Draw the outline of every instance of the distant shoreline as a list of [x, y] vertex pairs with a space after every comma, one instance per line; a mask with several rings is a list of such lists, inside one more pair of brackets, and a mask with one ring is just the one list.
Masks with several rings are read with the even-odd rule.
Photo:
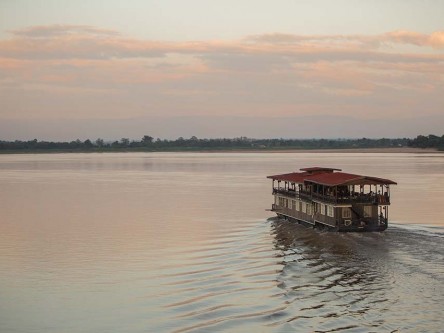
[[123, 138], [119, 141], [107, 142], [100, 138], [93, 142], [87, 138], [84, 142], [79, 139], [74, 141], [64, 142], [38, 141], [37, 139], [25, 141], [0, 141], [0, 153], [87, 153], [130, 152], [202, 152], [215, 153], [219, 152], [246, 153], [262, 152], [275, 153], [319, 153], [323, 152], [334, 153], [432, 153], [444, 150], [444, 135], [440, 136], [431, 134], [427, 136], [419, 135], [415, 139], [403, 138], [389, 138], [370, 139], [366, 138], [354, 139], [285, 139], [281, 138], [267, 139], [254, 139], [245, 137], [231, 138], [224, 138], [200, 139], [194, 136], [188, 139], [181, 137], [175, 140], [156, 139], [148, 135], [143, 136], [140, 141]]
[[398, 148], [348, 148], [320, 149], [284, 149], [280, 150], [272, 149], [264, 149], [234, 150], [207, 151], [201, 151], [204, 152], [211, 153], [214, 152], [243, 152], [254, 153], [258, 152], [277, 153], [444, 153], [444, 152], [434, 148], [421, 148], [401, 147]]
[[274, 148], [270, 149], [264, 148], [244, 148], [246, 149], [238, 148], [228, 149], [224, 148], [218, 149], [169, 149], [161, 150], [127, 149], [123, 148], [119, 149], [113, 149], [67, 150], [57, 150], [53, 149], [37, 150], [10, 150], [0, 151], [0, 154], [6, 155], [7, 154], [65, 154], [88, 153], [126, 153], [137, 152], [152, 153], [165, 152], [188, 153], [439, 153], [444, 153], [444, 152], [434, 148], [394, 147], [396, 148], [343, 148], [321, 149], [308, 149], [286, 148], [278, 149]]

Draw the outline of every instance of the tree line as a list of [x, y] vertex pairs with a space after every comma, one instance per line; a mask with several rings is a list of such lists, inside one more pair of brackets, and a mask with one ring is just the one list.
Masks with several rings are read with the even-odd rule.
[[170, 151], [239, 149], [333, 149], [362, 148], [416, 147], [423, 148], [436, 148], [444, 150], [444, 135], [440, 137], [435, 135], [430, 135], [426, 136], [420, 135], [413, 139], [405, 138], [391, 138], [371, 139], [367, 138], [353, 139], [285, 139], [281, 138], [271, 139], [254, 139], [245, 137], [231, 138], [200, 139], [194, 136], [188, 139], [181, 137], [174, 140], [156, 139], [148, 135], [144, 135], [140, 141], [123, 138], [121, 140], [108, 142], [100, 138], [94, 141], [88, 139], [84, 141], [78, 140], [67, 142], [38, 141], [37, 139], [26, 141], [0, 141], [0, 152], [11, 152], [59, 151]]
[[440, 150], [444, 150], [444, 135], [441, 136], [441, 137], [434, 135], [431, 134], [427, 136], [421, 135], [418, 136], [414, 139], [410, 140], [410, 146], [412, 147], [425, 148], [436, 148]]

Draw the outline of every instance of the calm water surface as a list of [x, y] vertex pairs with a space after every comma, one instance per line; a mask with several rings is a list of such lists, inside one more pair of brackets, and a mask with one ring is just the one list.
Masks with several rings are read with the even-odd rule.
[[[114, 154], [0, 155], [0, 332], [275, 332], [442, 332], [444, 325], [444, 154], [254, 153], [248, 154], [123, 153]], [[400, 184], [393, 187], [389, 229], [385, 233], [341, 234], [316, 231], [280, 220], [265, 210], [272, 205], [271, 184], [264, 176], [292, 171], [306, 166], [325, 166], [342, 168], [346, 172], [366, 174], [395, 180]]]

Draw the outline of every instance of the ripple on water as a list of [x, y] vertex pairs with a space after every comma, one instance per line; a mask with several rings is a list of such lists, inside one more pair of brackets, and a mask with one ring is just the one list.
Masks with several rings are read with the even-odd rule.
[[[272, 228], [277, 241], [276, 247], [282, 252], [284, 267], [278, 278], [279, 287], [285, 291], [288, 317], [281, 318], [277, 321], [268, 323], [270, 327], [281, 329], [291, 327], [295, 329], [305, 328], [309, 331], [322, 332], [345, 331], [361, 332], [376, 331], [388, 331], [406, 328], [405, 321], [414, 322], [423, 327], [428, 327], [437, 333], [436, 319], [440, 312], [428, 306], [420, 290], [425, 288], [432, 298], [430, 284], [438, 285], [442, 279], [433, 273], [443, 273], [443, 265], [436, 262], [421, 263], [416, 256], [424, 258], [431, 256], [435, 259], [442, 257], [443, 247], [432, 240], [429, 244], [435, 248], [434, 253], [423, 247], [420, 253], [411, 254], [404, 250], [420, 240], [427, 241], [425, 234], [411, 235], [395, 228], [385, 234], [346, 234], [324, 233], [284, 221], [275, 220]], [[437, 299], [444, 300], [443, 293], [440, 292], [431, 303], [437, 304]], [[415, 275], [411, 276], [402, 275], [403, 270]], [[416, 297], [420, 302], [411, 301], [410, 297]], [[431, 319], [424, 323], [423, 317]], [[413, 265], [417, 271], [408, 268]]]
[[[172, 332], [242, 331], [242, 327], [264, 331], [350, 332], [409, 331], [417, 324], [432, 331], [439, 326], [437, 305], [444, 300], [441, 288], [443, 268], [439, 265], [420, 263], [421, 258], [442, 258], [442, 244], [433, 255], [425, 249], [412, 254], [405, 250], [415, 242], [422, 241], [429, 235], [411, 235], [406, 230], [395, 227], [384, 234], [342, 234], [322, 232], [277, 219], [271, 219], [268, 224], [256, 223], [241, 227], [225, 236], [220, 234], [214, 243], [207, 241], [195, 245], [194, 249], [178, 254], [181, 264], [164, 266], [154, 278], [158, 283], [160, 291], [156, 300], [164, 313], [175, 320], [164, 323]], [[432, 241], [429, 246], [437, 246], [437, 242]], [[429, 297], [424, 300], [424, 292]]]
[[[383, 233], [340, 234], [318, 231], [277, 219], [263, 220], [263, 208], [270, 203], [269, 183], [263, 177], [271, 172], [327, 162], [361, 173], [394, 175], [401, 185], [393, 189], [397, 201], [390, 214], [411, 223], [425, 217], [431, 218], [430, 223], [443, 224], [439, 211], [444, 186], [442, 156], [409, 155], [383, 156], [368, 154], [229, 154], [129, 153], [125, 154], [80, 154], [4, 156], [0, 164], [0, 193], [3, 204], [0, 227], [0, 332], [204, 332], [440, 332], [443, 326], [442, 306], [444, 302], [444, 229], [436, 226], [393, 224]], [[410, 210], [413, 197], [416, 205]]]
[[278, 302], [264, 302], [263, 296], [268, 293], [271, 298], [276, 290], [276, 276], [280, 271], [283, 265], [276, 262], [275, 252], [270, 243], [270, 236], [263, 232], [270, 226], [255, 221], [248, 226], [239, 227], [225, 236], [220, 235], [213, 244], [207, 241], [196, 245], [192, 251], [178, 254], [180, 261], [180, 266], [169, 265], [164, 267], [156, 277], [160, 289], [167, 288], [167, 293], [157, 295], [159, 305], [175, 319], [173, 323], [168, 323], [170, 329], [175, 332], [197, 331], [210, 329], [237, 327], [254, 322], [260, 317], [276, 313], [286, 307]]

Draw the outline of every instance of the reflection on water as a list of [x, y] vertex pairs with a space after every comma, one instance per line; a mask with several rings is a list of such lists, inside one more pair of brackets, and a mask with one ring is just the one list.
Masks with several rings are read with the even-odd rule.
[[[263, 332], [439, 332], [444, 324], [442, 316], [444, 263], [444, 221], [439, 210], [444, 194], [444, 154], [227, 154], [131, 153], [117, 154], [3, 155], [0, 159], [0, 332], [242, 332], [246, 331]], [[280, 220], [265, 211], [272, 203], [271, 185], [265, 176], [312, 165], [323, 165], [342, 168], [346, 171], [374, 175], [399, 181], [392, 191], [391, 223], [388, 230], [382, 233], [342, 234], [323, 232]]]

